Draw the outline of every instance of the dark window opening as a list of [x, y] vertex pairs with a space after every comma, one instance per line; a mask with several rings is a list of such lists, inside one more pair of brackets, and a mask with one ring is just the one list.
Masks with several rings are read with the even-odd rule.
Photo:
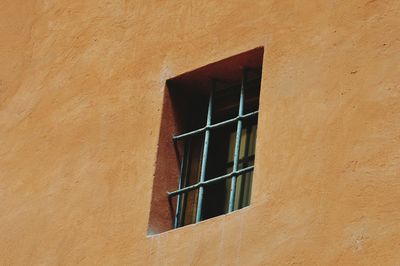
[[[178, 201], [175, 220], [175, 227], [186, 225], [227, 213], [250, 205], [250, 200], [252, 180], [252, 171], [215, 181], [214, 179], [234, 172], [235, 156], [235, 149], [238, 123], [241, 123], [240, 140], [236, 163], [237, 165], [235, 171], [254, 166], [258, 103], [260, 83], [260, 69], [257, 69], [255, 77], [251, 82], [244, 82], [230, 88], [219, 90], [215, 86], [211, 103], [212, 107], [211, 116], [212, 124], [223, 123], [230, 120], [235, 121], [209, 131], [206, 166], [204, 180], [211, 183], [202, 187], [201, 208], [199, 208], [199, 191], [201, 186], [187, 192], [182, 193], [177, 199]], [[183, 157], [182, 177], [181, 188], [185, 188], [199, 184], [202, 175], [201, 168], [205, 154], [204, 150], [205, 132], [191, 136], [187, 136], [181, 140], [184, 144], [186, 153]], [[238, 120], [241, 90], [243, 90], [242, 103], [243, 101], [242, 115], [253, 114], [245, 119]], [[201, 128], [201, 124], [194, 121], [204, 122], [204, 119], [193, 119], [189, 115], [189, 121], [195, 124], [191, 129]], [[204, 112], [191, 111], [195, 118], [200, 115], [207, 118], [207, 112], [202, 108], [198, 108]], [[250, 70], [244, 69], [243, 77], [251, 75]], [[234, 177], [235, 187], [232, 192], [232, 181]]]
[[[251, 200], [251, 190], [254, 167], [256, 138], [262, 66], [263, 47], [229, 58], [182, 75], [167, 81], [167, 92], [164, 102], [159, 148], [153, 191], [153, 196], [149, 227], [150, 234], [194, 223], [237, 210], [249, 205]], [[171, 156], [176, 161], [172, 165]], [[168, 208], [163, 207], [167, 201]], [[166, 220], [169, 219], [170, 227]]]

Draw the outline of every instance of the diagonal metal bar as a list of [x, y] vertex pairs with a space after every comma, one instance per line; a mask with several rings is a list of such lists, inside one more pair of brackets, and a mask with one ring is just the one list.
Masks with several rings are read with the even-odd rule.
[[234, 175], [238, 176], [254, 170], [254, 166], [250, 166], [239, 170], [235, 172], [228, 173], [228, 174], [216, 177], [200, 183], [200, 182], [190, 186], [180, 189], [171, 192], [167, 192], [168, 196], [169, 197], [173, 197], [177, 195], [185, 193], [196, 189], [202, 186], [206, 186], [229, 178], [233, 176]]
[[[184, 179], [186, 176], [187, 162], [188, 160], [189, 146], [187, 142], [185, 142], [184, 148], [184, 152], [183, 157], [181, 161], [180, 173], [179, 182], [179, 186], [178, 184], [179, 189], [181, 189], [184, 183]], [[176, 228], [180, 226], [180, 218], [182, 211], [181, 204], [182, 206], [182, 195], [178, 195], [176, 203], [175, 217], [174, 220], [174, 228]]]
[[234, 118], [230, 119], [214, 124], [207, 126], [179, 135], [173, 137], [174, 142], [175, 141], [194, 135], [199, 134], [207, 130], [218, 128], [232, 123], [252, 117], [258, 115], [259, 111], [255, 111], [242, 115], [240, 115]]
[[[233, 172], [237, 172], [240, 150], [241, 137], [242, 127], [242, 120], [238, 120], [237, 122], [237, 126], [235, 142], [234, 156], [233, 167]], [[247, 75], [247, 71], [246, 68], [243, 72], [242, 83], [240, 91], [239, 107], [238, 116], [239, 117], [243, 116], [244, 108], [244, 93], [246, 82]], [[234, 206], [236, 190], [236, 185], [237, 175], [232, 175], [230, 192], [229, 203], [228, 212], [232, 212], [234, 210]]]
[[170, 213], [172, 226], [174, 225], [173, 223], [174, 219], [173, 210], [174, 212], [173, 207], [172, 200], [169, 196], [168, 200], [170, 212], [168, 213]]
[[[249, 158], [251, 158], [252, 157], [254, 161], [255, 155], [249, 156], [250, 141], [252, 128], [251, 124], [249, 127], [249, 124], [246, 128], [246, 133], [245, 148], [243, 156], [243, 159], [238, 162], [239, 164], [242, 163], [242, 167], [247, 167], [249, 162]], [[245, 189], [245, 185], [243, 185], [243, 184], [247, 184], [247, 182], [249, 182], [247, 178], [245, 180], [243, 177], [247, 175], [243, 175], [242, 179], [242, 183], [241, 189], [239, 193], [240, 197], [239, 200], [240, 206], [239, 204], [238, 208], [242, 208], [243, 206]]]

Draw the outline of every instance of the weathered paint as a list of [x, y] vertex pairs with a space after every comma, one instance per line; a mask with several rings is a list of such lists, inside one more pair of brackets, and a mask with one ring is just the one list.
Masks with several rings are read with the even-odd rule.
[[[289, 264], [312, 265], [398, 265], [400, 261], [400, 69], [400, 4], [399, 0], [227, 1], [41, 1], [3, 0], [0, 4], [0, 256], [1, 265], [74, 265], [78, 264], [113, 265], [276, 265]], [[165, 79], [259, 46], [265, 46], [253, 193], [250, 207], [194, 225], [148, 237], [147, 231]]]

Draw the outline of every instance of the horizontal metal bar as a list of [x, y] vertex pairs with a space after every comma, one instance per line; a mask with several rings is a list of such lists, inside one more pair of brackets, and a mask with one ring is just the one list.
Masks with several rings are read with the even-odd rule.
[[171, 192], [167, 192], [169, 198], [177, 195], [180, 194], [185, 193], [189, 191], [194, 190], [202, 186], [208, 185], [231, 177], [234, 175], [237, 176], [251, 171], [254, 170], [254, 166], [250, 166], [245, 168], [244, 168], [237, 171], [232, 171], [231, 173], [214, 178], [206, 181], [200, 182], [190, 186]]
[[259, 111], [254, 111], [241, 116], [238, 116], [234, 118], [230, 119], [214, 124], [198, 129], [179, 135], [173, 137], [174, 142], [175, 141], [194, 135], [204, 132], [205, 130], [218, 128], [234, 122], [238, 122], [236, 121], [241, 120], [257, 115], [258, 115]]

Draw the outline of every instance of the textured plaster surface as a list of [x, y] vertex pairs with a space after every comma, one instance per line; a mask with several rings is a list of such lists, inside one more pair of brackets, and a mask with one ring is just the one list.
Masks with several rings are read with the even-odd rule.
[[[221, 1], [65, 1], [1, 0], [0, 8], [0, 265], [400, 265], [400, 4], [399, 0]], [[149, 237], [147, 231], [165, 79], [259, 46], [265, 46], [260, 112], [252, 203], [248, 208], [195, 225]]]

